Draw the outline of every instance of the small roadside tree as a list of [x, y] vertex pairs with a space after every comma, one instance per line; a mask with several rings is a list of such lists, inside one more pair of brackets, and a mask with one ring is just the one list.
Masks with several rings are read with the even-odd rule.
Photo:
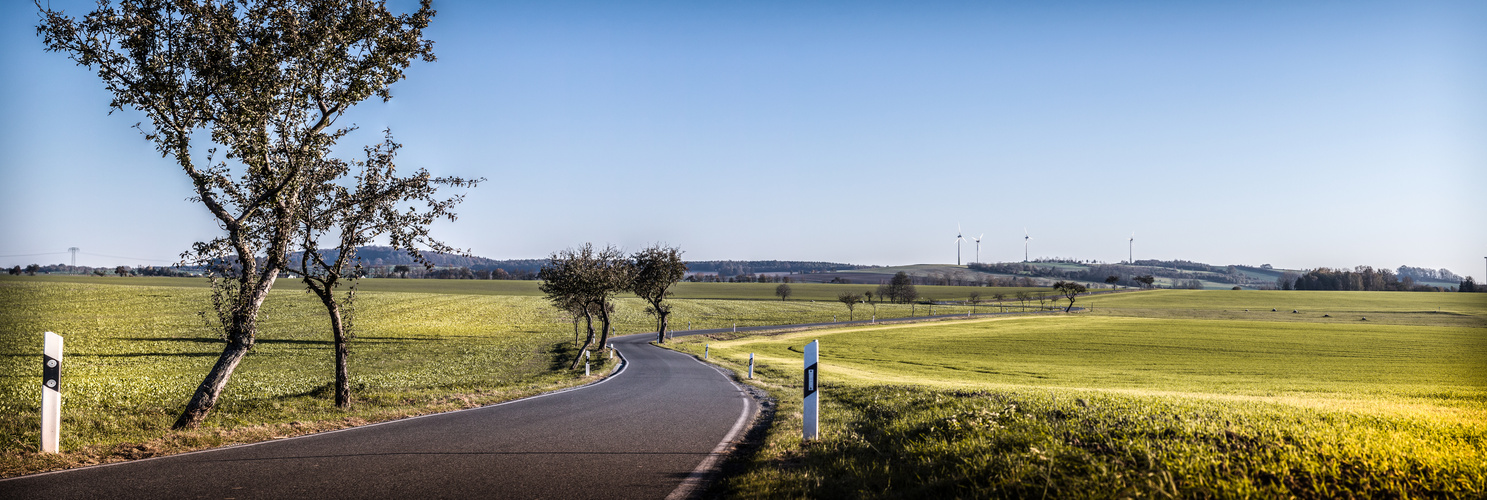
[[1006, 297], [1005, 293], [997, 292], [993, 293], [992, 297], [997, 303], [999, 311], [1004, 312], [1004, 301]]
[[1105, 278], [1104, 282], [1111, 286], [1112, 289], [1115, 288], [1115, 284], [1119, 281], [1119, 276], [1115, 275], [1110, 275]]
[[981, 302], [981, 294], [978, 292], [973, 292], [968, 296], [967, 302], [972, 305], [972, 314], [975, 314], [976, 310], [976, 306]]
[[633, 269], [629, 289], [649, 304], [645, 312], [658, 317], [657, 342], [663, 344], [666, 338], [667, 319], [671, 311], [671, 305], [664, 303], [666, 297], [673, 294], [668, 288], [681, 280], [685, 275], [687, 267], [681, 258], [682, 252], [677, 248], [657, 244], [634, 254], [631, 258]]
[[605, 346], [611, 330], [612, 299], [617, 293], [628, 290], [633, 276], [633, 267], [620, 250], [610, 246], [596, 252], [591, 243], [585, 243], [583, 247], [556, 252], [549, 257], [549, 263], [542, 268], [538, 275], [543, 282], [539, 287], [556, 308], [567, 310], [575, 302], [583, 305], [582, 309], [587, 325], [587, 336], [569, 369], [574, 369], [582, 358], [582, 354], [594, 344], [593, 314], [598, 314], [601, 325], [599, 345]]
[[1151, 275], [1136, 276], [1133, 280], [1141, 284], [1143, 288], [1152, 288], [1155, 281], [1155, 278]]
[[[298, 271], [307, 290], [321, 300], [330, 321], [335, 360], [334, 398], [337, 408], [349, 408], [351, 400], [348, 363], [356, 280], [362, 275], [356, 256], [359, 248], [386, 234], [395, 249], [402, 249], [416, 262], [427, 268], [433, 267], [417, 247], [423, 246], [435, 252], [464, 254], [429, 235], [430, 225], [440, 219], [455, 220], [454, 206], [463, 200], [463, 194], [442, 200], [433, 197], [440, 186], [473, 188], [482, 179], [468, 180], [456, 177], [433, 178], [422, 168], [409, 177], [397, 177], [394, 159], [399, 146], [387, 132], [383, 143], [363, 149], [367, 159], [351, 163], [359, 169], [352, 189], [334, 182], [349, 171], [351, 166], [337, 160], [328, 160], [329, 165], [315, 171], [312, 185], [306, 196], [306, 209], [299, 222], [302, 239]], [[338, 237], [334, 256], [328, 258], [320, 246], [320, 238], [334, 232]], [[401, 209], [408, 202], [423, 202], [427, 209]], [[339, 297], [336, 292], [344, 280], [351, 282], [347, 292]]]
[[1021, 310], [1025, 312], [1027, 307], [1027, 302], [1031, 297], [1031, 293], [1027, 291], [1019, 291], [1014, 294], [1016, 298], [1021, 304]]
[[1069, 300], [1069, 304], [1065, 311], [1066, 313], [1070, 312], [1075, 301], [1075, 296], [1087, 292], [1087, 287], [1082, 284], [1075, 282], [1058, 281], [1054, 285], [1054, 289], [1065, 296]]
[[787, 300], [793, 293], [793, 289], [787, 284], [781, 284], [775, 288], [775, 294], [783, 301]]
[[853, 321], [855, 319], [854, 315], [855, 305], [863, 300], [863, 295], [849, 292], [845, 292], [838, 295], [838, 300], [844, 304], [849, 309], [849, 321]]

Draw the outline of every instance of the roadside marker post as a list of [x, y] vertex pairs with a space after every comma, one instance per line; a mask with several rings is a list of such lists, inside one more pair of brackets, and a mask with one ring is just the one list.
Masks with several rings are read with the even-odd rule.
[[813, 440], [818, 438], [818, 410], [819, 406], [818, 377], [818, 356], [819, 340], [814, 340], [804, 348], [804, 361], [803, 440]]
[[590, 363], [586, 362], [585, 365], [585, 377], [591, 376], [590, 375]]
[[749, 355], [748, 379], [753, 379], [754, 369], [755, 364], [754, 359], [754, 353], [751, 352]]
[[58, 453], [61, 418], [60, 378], [63, 346], [63, 337], [52, 332], [44, 332], [43, 365], [43, 392], [41, 432], [41, 452], [46, 453]]
[[710, 346], [709, 344], [705, 344], [704, 355], [704, 359], [709, 359], [710, 357]]

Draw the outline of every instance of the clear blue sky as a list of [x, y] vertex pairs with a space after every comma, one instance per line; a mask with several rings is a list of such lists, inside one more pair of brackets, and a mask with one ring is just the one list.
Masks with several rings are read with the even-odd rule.
[[[1121, 261], [1134, 230], [1136, 257], [1300, 268], [1365, 265], [1443, 267], [1482, 279], [1487, 242], [1487, 2], [1401, 2], [442, 2], [429, 32], [440, 61], [413, 65], [391, 103], [365, 102], [346, 118], [364, 129], [341, 144], [355, 152], [389, 126], [404, 145], [401, 166], [490, 179], [469, 194], [458, 222], [436, 228], [451, 243], [491, 258], [534, 258], [587, 241], [635, 249], [657, 240], [680, 246], [689, 258], [822, 260], [868, 264], [953, 263], [957, 222], [971, 235], [984, 234], [982, 261], [1022, 260], [1024, 227], [1032, 234], [1031, 256]], [[57, 53], [43, 53], [29, 2], [6, 2], [0, 9], [0, 128], [0, 265], [67, 262], [66, 247], [81, 247], [83, 265], [163, 264], [216, 230], [182, 173], [131, 128], [140, 113], [107, 113], [108, 96], [95, 76]], [[81, 15], [91, 2], [52, 0], [51, 4]]]

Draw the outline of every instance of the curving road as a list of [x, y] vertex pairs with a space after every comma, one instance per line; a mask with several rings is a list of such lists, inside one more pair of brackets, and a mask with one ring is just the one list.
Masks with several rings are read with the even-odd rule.
[[469, 498], [473, 497], [574, 499], [593, 498], [681, 498], [690, 494], [730, 441], [739, 436], [755, 409], [753, 401], [726, 374], [687, 355], [647, 345], [654, 333], [611, 339], [626, 361], [618, 373], [597, 384], [495, 405], [300, 437], [117, 464], [0, 480], [0, 498], [149, 498]]

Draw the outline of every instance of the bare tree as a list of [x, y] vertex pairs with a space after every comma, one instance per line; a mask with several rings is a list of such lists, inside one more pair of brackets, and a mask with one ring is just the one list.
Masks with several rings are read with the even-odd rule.
[[782, 284], [777, 286], [775, 290], [775, 294], [783, 301], [787, 300], [793, 293], [792, 288], [787, 284]]
[[1054, 285], [1054, 289], [1062, 294], [1069, 300], [1069, 304], [1065, 311], [1066, 313], [1070, 312], [1075, 301], [1076, 296], [1087, 291], [1087, 287], [1082, 284], [1075, 282], [1058, 281]]
[[[226, 346], [173, 427], [195, 427], [213, 408], [237, 365], [255, 344], [258, 312], [279, 274], [288, 267], [287, 249], [295, 242], [312, 171], [323, 166], [333, 144], [351, 130], [334, 124], [350, 107], [373, 96], [390, 99], [389, 86], [400, 79], [414, 58], [433, 61], [432, 44], [421, 35], [434, 13], [428, 0], [413, 14], [393, 15], [382, 3], [366, 0], [331, 2], [249, 0], [203, 4], [184, 0], [107, 3], [79, 20], [38, 4], [43, 19], [37, 29], [47, 50], [67, 53], [78, 64], [95, 70], [114, 98], [109, 106], [117, 110], [135, 109], [147, 115], [150, 126], [139, 128], [163, 156], [172, 157], [193, 183], [195, 200], [204, 204], [226, 234], [198, 244], [182, 258], [204, 263], [230, 258], [238, 268], [214, 282], [223, 287], [224, 309], [218, 309], [227, 340]], [[207, 150], [206, 160], [198, 162], [192, 151]], [[210, 136], [206, 147], [194, 141]]]
[[841, 302], [849, 309], [849, 321], [853, 321], [856, 318], [852, 315], [856, 304], [862, 301], [863, 295], [849, 292], [846, 292], [839, 294], [838, 299]]
[[969, 296], [967, 302], [972, 305], [972, 314], [975, 314], [976, 306], [982, 301], [980, 292], [972, 292]]
[[1014, 294], [1016, 298], [1021, 304], [1021, 308], [1025, 313], [1027, 305], [1027, 301], [1031, 298], [1031, 293], [1026, 291], [1019, 291]]
[[[351, 163], [358, 169], [352, 189], [334, 182], [351, 168], [338, 160], [327, 160], [331, 165], [315, 170], [314, 185], [308, 189], [306, 208], [300, 220], [302, 242], [298, 270], [307, 289], [322, 301], [330, 320], [335, 356], [335, 404], [342, 409], [350, 407], [350, 389], [348, 364], [355, 286], [361, 270], [356, 258], [358, 248], [371, 243], [380, 235], [387, 235], [393, 247], [405, 250], [410, 257], [427, 268], [434, 266], [419, 252], [420, 245], [436, 252], [465, 254], [429, 236], [430, 225], [438, 219], [456, 220], [452, 208], [463, 199], [463, 194], [442, 200], [433, 198], [439, 186], [474, 187], [481, 179], [467, 180], [456, 177], [433, 178], [422, 168], [409, 177], [397, 177], [394, 159], [399, 146], [388, 132], [382, 144], [365, 148], [366, 160]], [[320, 237], [337, 232], [338, 238], [334, 256], [328, 259], [320, 247]], [[351, 283], [347, 293], [338, 298], [336, 291], [345, 279]], [[408, 202], [422, 202], [426, 209], [402, 209]]]
[[635, 253], [631, 258], [633, 265], [633, 275], [630, 285], [630, 290], [649, 304], [645, 312], [656, 316], [658, 321], [657, 342], [664, 342], [666, 337], [667, 319], [671, 311], [671, 306], [664, 303], [665, 298], [673, 294], [668, 289], [684, 277], [688, 266], [681, 259], [682, 252], [677, 248], [663, 246], [658, 244]]

